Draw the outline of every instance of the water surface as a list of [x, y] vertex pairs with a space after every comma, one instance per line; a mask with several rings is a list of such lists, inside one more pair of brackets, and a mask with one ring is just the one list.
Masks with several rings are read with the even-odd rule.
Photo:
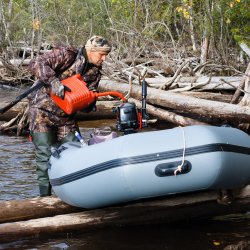
[[33, 197], [38, 195], [38, 188], [36, 182], [34, 154], [33, 148], [33, 144], [26, 139], [28, 138], [12, 136], [0, 135], [0, 195], [0, 200], [17, 200], [25, 198]]

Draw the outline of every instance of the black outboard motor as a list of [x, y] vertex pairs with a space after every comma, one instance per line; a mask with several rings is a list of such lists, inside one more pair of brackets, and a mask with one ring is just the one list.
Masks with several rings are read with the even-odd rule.
[[117, 123], [116, 127], [118, 131], [124, 132], [124, 134], [134, 133], [140, 126], [138, 118], [138, 114], [137, 109], [135, 103], [130, 103], [126, 102], [128, 103], [123, 103], [122, 105], [118, 106], [116, 111], [117, 113]]
[[146, 104], [147, 88], [147, 84], [145, 80], [144, 80], [142, 84], [142, 106], [141, 110], [137, 110], [135, 103], [124, 103], [117, 107], [115, 111], [117, 114], [117, 122], [116, 127], [118, 131], [123, 132], [126, 136], [126, 134], [135, 133], [137, 130], [147, 126], [148, 114], [147, 116], [146, 109]]

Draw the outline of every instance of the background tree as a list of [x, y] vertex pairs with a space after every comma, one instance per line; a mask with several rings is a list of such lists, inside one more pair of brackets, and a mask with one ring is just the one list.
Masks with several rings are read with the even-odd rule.
[[[111, 39], [115, 47], [115, 59], [120, 61], [123, 57], [131, 57], [134, 62], [139, 58], [161, 57], [164, 67], [170, 66], [165, 61], [170, 60], [174, 64], [188, 57], [194, 57], [202, 63], [213, 62], [230, 65], [242, 71], [246, 70], [246, 57], [240, 48], [240, 45], [246, 51], [249, 46], [249, 12], [250, 0], [157, 0], [153, 1], [147, 0], [90, 0], [82, 1], [50, 0], [46, 1], [38, 0], [4, 0], [0, 0], [0, 43], [2, 51], [1, 56], [2, 60], [9, 60], [17, 56], [15, 48], [21, 44], [31, 48], [31, 57], [40, 50], [44, 43], [54, 46], [61, 44], [72, 44], [76, 45], [83, 44], [92, 34], [99, 34]], [[30, 56], [27, 50], [23, 58]]]

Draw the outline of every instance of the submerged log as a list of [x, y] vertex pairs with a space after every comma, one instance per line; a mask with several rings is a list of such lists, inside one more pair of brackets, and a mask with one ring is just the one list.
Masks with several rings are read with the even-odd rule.
[[117, 206], [74, 213], [24, 221], [0, 224], [0, 242], [6, 242], [26, 238], [44, 236], [59, 233], [65, 233], [83, 230], [88, 230], [110, 226], [154, 224], [165, 223], [198, 218], [206, 218], [216, 216], [248, 211], [250, 203], [250, 185], [235, 194], [235, 199], [230, 205], [222, 205], [217, 203], [217, 194], [215, 191], [186, 194], [148, 201], [134, 203], [121, 206]]
[[[187, 112], [191, 114], [202, 115], [208, 117], [214, 118], [218, 118], [229, 121], [235, 121], [236, 117], [238, 121], [245, 122], [249, 122], [250, 118], [250, 108], [232, 104], [224, 103], [216, 101], [210, 101], [193, 97], [152, 88], [148, 88], [147, 100], [149, 103], [158, 105], [164, 107], [175, 109], [183, 112]], [[129, 84], [114, 83], [107, 81], [101, 81], [99, 87], [100, 91], [118, 91], [124, 94], [128, 93], [129, 89]], [[130, 94], [130, 96], [136, 99], [141, 99], [141, 87], [139, 86], [133, 85]]]

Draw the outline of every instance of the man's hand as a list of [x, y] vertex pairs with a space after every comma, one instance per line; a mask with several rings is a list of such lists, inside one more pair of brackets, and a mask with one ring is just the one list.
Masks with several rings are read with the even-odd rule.
[[65, 91], [67, 91], [71, 92], [71, 89], [66, 86], [64, 86], [58, 78], [56, 78], [52, 81], [51, 82], [51, 89], [54, 94], [62, 99], [64, 99]]

